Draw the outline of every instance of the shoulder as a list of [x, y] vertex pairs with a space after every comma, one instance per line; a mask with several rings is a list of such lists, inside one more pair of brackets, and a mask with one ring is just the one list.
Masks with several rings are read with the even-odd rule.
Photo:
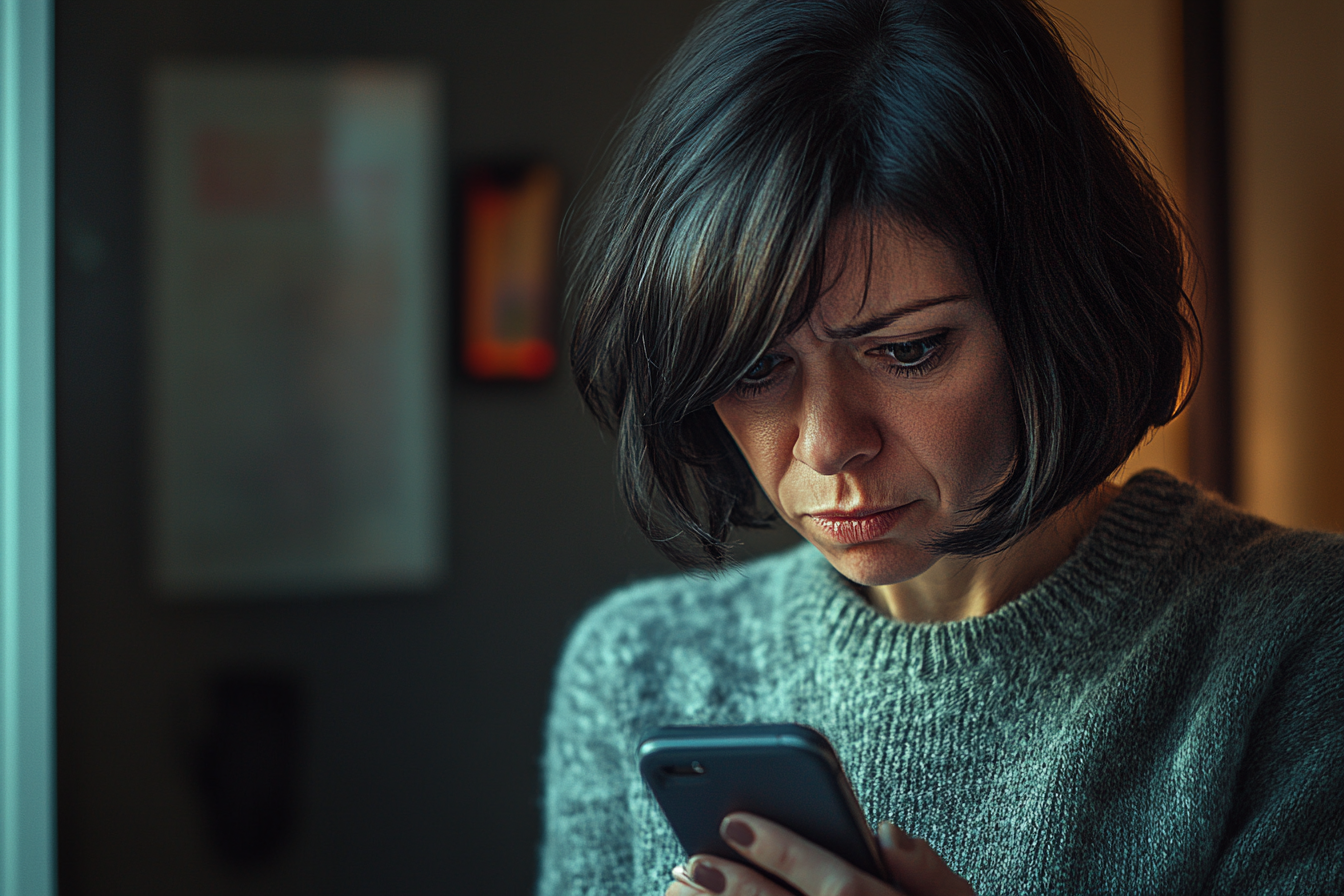
[[1225, 585], [1256, 594], [1295, 595], [1321, 608], [1328, 604], [1338, 607], [1344, 596], [1344, 536], [1336, 533], [1284, 527], [1227, 504], [1215, 497], [1201, 493], [1193, 505], [1194, 531], [1202, 544], [1203, 552], [1221, 571]]
[[1219, 498], [1157, 471], [1145, 471], [1125, 485], [1129, 506], [1161, 511], [1166, 524], [1154, 527], [1154, 536], [1164, 543], [1162, 561], [1154, 565], [1154, 586], [1170, 589], [1180, 602], [1219, 621], [1221, 630], [1257, 640], [1278, 639], [1286, 649], [1315, 640], [1322, 647], [1335, 643], [1344, 617], [1344, 535], [1284, 527], [1226, 503]]
[[1162, 541], [1172, 565], [1191, 575], [1241, 583], [1248, 590], [1299, 591], [1338, 595], [1344, 583], [1344, 535], [1284, 527], [1236, 507], [1207, 492], [1157, 470], [1145, 470], [1128, 481], [1116, 502], [1118, 513], [1136, 533]]
[[569, 667], [598, 665], [636, 672], [658, 662], [673, 646], [694, 644], [707, 653], [730, 651], [746, 639], [780, 623], [801, 570], [815, 566], [821, 559], [808, 544], [798, 548], [759, 559], [716, 574], [682, 574], [647, 579], [625, 586], [603, 597], [582, 616], [570, 634], [561, 661], [561, 675]]

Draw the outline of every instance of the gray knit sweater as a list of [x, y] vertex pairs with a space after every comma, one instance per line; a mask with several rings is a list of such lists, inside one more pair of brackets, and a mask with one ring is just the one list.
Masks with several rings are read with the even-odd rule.
[[661, 894], [684, 855], [636, 771], [635, 750], [642, 732], [656, 725], [797, 721], [823, 731], [836, 747], [871, 824], [888, 817], [930, 844], [982, 894], [1342, 893], [1344, 877], [1344, 538], [1287, 530], [1234, 510], [1163, 474], [1151, 471], [1132, 478], [1070, 558], [1038, 586], [986, 617], [941, 624], [903, 624], [876, 614], [808, 544], [720, 576], [659, 579], [620, 590], [592, 609], [574, 631], [558, 669], [544, 761], [546, 794], [539, 894]]

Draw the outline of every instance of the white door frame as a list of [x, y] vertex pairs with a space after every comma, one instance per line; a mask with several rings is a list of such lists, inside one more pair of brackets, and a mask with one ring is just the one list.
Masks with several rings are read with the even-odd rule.
[[51, 0], [0, 0], [0, 896], [48, 896], [55, 893], [54, 684], [52, 525], [53, 416], [52, 339], [52, 61]]

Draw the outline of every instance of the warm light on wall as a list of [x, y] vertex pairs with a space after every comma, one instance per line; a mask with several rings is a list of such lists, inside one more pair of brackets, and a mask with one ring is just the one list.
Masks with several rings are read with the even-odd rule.
[[1288, 5], [1266, 0], [1233, 0], [1229, 5], [1231, 132], [1232, 249], [1237, 325], [1234, 366], [1238, 405], [1241, 500], [1249, 509], [1288, 525], [1344, 530], [1344, 366], [1340, 362], [1340, 345], [1344, 343], [1344, 96], [1344, 6], [1336, 0], [1302, 0]]
[[[1180, 0], [1132, 0], [1123, 4], [1105, 0], [1055, 0], [1050, 7], [1076, 55], [1093, 76], [1093, 87], [1110, 102], [1145, 148], [1149, 159], [1180, 202], [1184, 191], [1184, 136], [1183, 129]], [[1187, 427], [1184, 417], [1180, 417], [1154, 434], [1131, 457], [1115, 478], [1120, 481], [1143, 468], [1159, 467], [1183, 478], [1189, 472]]]

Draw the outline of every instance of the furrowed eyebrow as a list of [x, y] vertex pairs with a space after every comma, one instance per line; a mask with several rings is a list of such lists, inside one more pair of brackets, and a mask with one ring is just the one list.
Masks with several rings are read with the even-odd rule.
[[824, 333], [827, 338], [835, 340], [845, 340], [858, 338], [886, 327], [903, 317], [944, 303], [967, 300], [973, 297], [963, 294], [956, 294], [926, 298], [889, 313], [875, 316], [849, 326], [834, 328], [825, 328]]

